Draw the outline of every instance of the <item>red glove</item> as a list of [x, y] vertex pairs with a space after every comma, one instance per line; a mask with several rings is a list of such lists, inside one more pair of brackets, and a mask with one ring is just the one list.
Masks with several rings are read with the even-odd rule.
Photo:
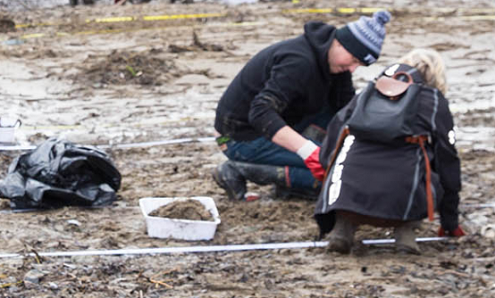
[[447, 236], [452, 237], [459, 237], [467, 235], [459, 225], [457, 228], [451, 231], [445, 231], [441, 226], [438, 231], [438, 236], [441, 237]]
[[325, 174], [325, 171], [322, 166], [319, 160], [320, 147], [319, 147], [312, 142], [308, 140], [296, 153], [303, 159], [306, 166], [311, 172], [315, 179], [322, 182]]

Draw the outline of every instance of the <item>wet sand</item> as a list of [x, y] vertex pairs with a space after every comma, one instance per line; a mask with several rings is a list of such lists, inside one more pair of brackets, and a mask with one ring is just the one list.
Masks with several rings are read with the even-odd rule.
[[[394, 3], [394, 15], [379, 62], [371, 67], [358, 69], [354, 77], [356, 87], [361, 88], [382, 68], [414, 47], [432, 47], [440, 51], [448, 66], [449, 99], [458, 129], [458, 148], [462, 159], [463, 179], [461, 222], [470, 235], [458, 240], [420, 244], [422, 256], [397, 255], [392, 246], [358, 246], [350, 256], [328, 254], [322, 249], [312, 249], [120, 257], [87, 257], [43, 258], [40, 265], [35, 258], [0, 260], [0, 285], [12, 284], [0, 290], [5, 297], [438, 297], [492, 297], [495, 293], [493, 237], [486, 228], [495, 222], [495, 208], [475, 208], [467, 204], [495, 203], [495, 140], [494, 136], [495, 78], [494, 20], [468, 16], [495, 14], [489, 1], [476, 2], [482, 11], [474, 11], [470, 3], [451, 0], [439, 3], [432, 1]], [[206, 3], [187, 5], [158, 2], [147, 5], [58, 7], [53, 9], [13, 12], [8, 16], [18, 24], [53, 24], [23, 28], [0, 35], [0, 101], [1, 115], [16, 115], [24, 123], [16, 135], [20, 144], [38, 144], [50, 136], [59, 136], [84, 144], [115, 144], [213, 136], [214, 113], [219, 97], [239, 70], [257, 51], [274, 42], [301, 34], [304, 22], [315, 18], [339, 26], [359, 15], [293, 13], [281, 12], [293, 8], [366, 7], [371, 4], [363, 1], [310, 1], [298, 4], [283, 1], [235, 6]], [[112, 208], [89, 210], [74, 208], [27, 214], [3, 214], [0, 218], [0, 253], [58, 251], [311, 241], [317, 236], [317, 228], [312, 218], [314, 202], [295, 198], [288, 200], [275, 199], [270, 187], [249, 186], [263, 196], [260, 201], [246, 203], [231, 203], [210, 177], [209, 171], [225, 158], [212, 142], [204, 142], [126, 149], [108, 150], [124, 178], [118, 201]], [[138, 203], [140, 197], [209, 196], [215, 199], [222, 222], [211, 242], [188, 242], [148, 238]], [[141, 16], [189, 14], [219, 13], [223, 16], [143, 22]], [[357, 240], [391, 237], [390, 230], [366, 227], [357, 234]], [[439, 222], [423, 221], [418, 237], [435, 237]], [[95, 20], [119, 16], [137, 16], [137, 21], [103, 23]], [[16, 153], [1, 153], [3, 176]], [[390, 1], [378, 1], [372, 6], [391, 7]], [[8, 45], [6, 40], [20, 40], [20, 44]], [[2, 200], [2, 211], [8, 211], [7, 201]], [[29, 282], [34, 274], [39, 276], [39, 282]]]

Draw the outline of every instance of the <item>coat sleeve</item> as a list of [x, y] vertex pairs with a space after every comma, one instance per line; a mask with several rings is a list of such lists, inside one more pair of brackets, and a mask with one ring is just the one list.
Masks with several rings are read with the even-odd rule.
[[437, 130], [435, 138], [435, 156], [433, 165], [440, 177], [440, 181], [445, 191], [445, 193], [438, 210], [440, 214], [442, 227], [447, 231], [452, 231], [458, 227], [458, 218], [459, 192], [461, 189], [461, 175], [460, 162], [455, 145], [455, 135], [453, 118], [448, 106], [448, 102], [437, 89], [435, 95], [438, 99], [438, 114], [436, 118], [435, 123]]
[[320, 152], [320, 162], [323, 168], [327, 169], [331, 160], [332, 154], [334, 150], [340, 135], [345, 127], [346, 122], [350, 117], [355, 108], [357, 101], [358, 95], [356, 95], [346, 106], [342, 108], [330, 122], [327, 128], [327, 134], [323, 140]]
[[263, 89], [257, 94], [251, 103], [248, 118], [251, 125], [260, 133], [270, 140], [277, 131], [287, 124], [281, 116], [282, 112], [295, 100], [306, 96], [305, 91], [311, 88], [312, 76], [311, 63], [308, 59], [301, 56], [292, 55], [281, 58], [281, 61], [275, 61], [270, 72], [270, 77], [265, 84]]

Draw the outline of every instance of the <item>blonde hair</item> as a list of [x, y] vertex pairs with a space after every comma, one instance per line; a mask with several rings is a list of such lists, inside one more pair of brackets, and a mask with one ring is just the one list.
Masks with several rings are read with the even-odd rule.
[[399, 59], [399, 63], [406, 64], [415, 68], [421, 73], [425, 81], [425, 85], [436, 88], [445, 94], [447, 90], [447, 86], [445, 74], [445, 66], [444, 62], [442, 58], [438, 52], [432, 49], [414, 49]]

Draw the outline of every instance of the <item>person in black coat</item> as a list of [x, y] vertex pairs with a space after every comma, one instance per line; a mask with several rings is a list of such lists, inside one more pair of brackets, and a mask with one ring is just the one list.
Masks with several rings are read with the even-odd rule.
[[254, 56], [234, 79], [221, 98], [216, 111], [215, 128], [218, 133], [217, 143], [229, 160], [219, 165], [212, 173], [217, 184], [224, 189], [231, 200], [246, 200], [246, 180], [261, 184], [273, 183], [286, 188], [301, 190], [308, 190], [316, 198], [320, 184], [312, 177], [312, 171], [319, 168], [319, 145], [324, 135], [324, 130], [330, 119], [354, 96], [351, 73], [359, 66], [372, 64], [378, 59], [385, 34], [384, 25], [390, 20], [390, 14], [386, 11], [379, 11], [371, 17], [363, 17], [339, 29], [321, 22], [309, 22], [304, 27], [304, 34], [298, 37], [277, 43], [263, 50]]
[[[439, 212], [441, 224], [439, 235], [461, 236], [465, 234], [458, 224], [458, 214], [459, 192], [461, 188], [460, 163], [455, 146], [455, 135], [453, 119], [447, 101], [443, 95], [446, 91], [445, 70], [442, 58], [436, 51], [427, 49], [416, 49], [401, 58], [398, 63], [386, 68], [380, 77], [409, 72], [414, 82], [419, 84], [419, 90], [415, 97], [417, 107], [415, 115], [411, 115], [411, 135], [398, 138], [392, 143], [372, 141], [346, 133], [348, 128], [347, 124], [358, 104], [359, 95], [355, 96], [352, 101], [337, 114], [327, 128], [327, 135], [320, 153], [320, 161], [323, 168], [328, 170], [315, 210], [315, 218], [320, 228], [321, 236], [328, 234], [329, 250], [348, 254], [352, 248], [355, 229], [361, 224], [395, 227], [396, 246], [399, 250], [416, 254], [420, 252], [415, 240], [414, 229], [427, 214], [433, 219], [433, 207]], [[428, 206], [428, 194], [431, 194], [431, 206]], [[411, 142], [411, 138], [415, 138], [416, 142]], [[427, 208], [431, 208], [430, 215]]]

